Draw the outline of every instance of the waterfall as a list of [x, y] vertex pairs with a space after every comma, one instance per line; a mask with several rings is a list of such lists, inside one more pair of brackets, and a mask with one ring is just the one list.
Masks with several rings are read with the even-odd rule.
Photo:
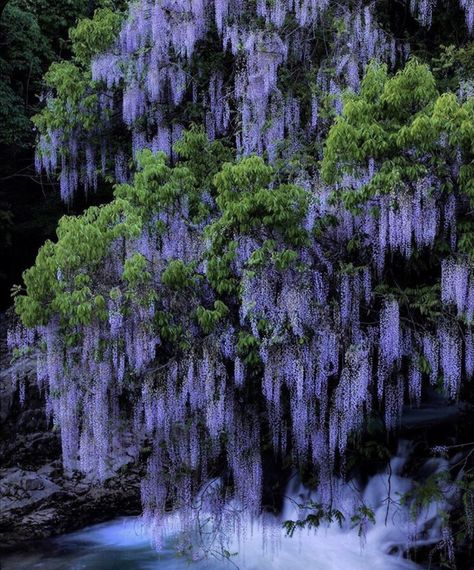
[[[175, 549], [180, 540], [177, 534], [180, 513], [170, 515], [167, 524], [169, 535], [163, 551], [156, 553], [150, 546], [151, 531], [140, 518], [126, 518], [94, 526], [56, 539], [41, 553], [11, 556], [1, 561], [2, 570], [17, 570], [21, 568], [44, 568], [58, 570], [67, 566], [87, 570], [184, 570], [194, 561], [193, 568], [208, 570], [224, 570], [238, 567], [242, 570], [292, 570], [296, 568], [311, 570], [412, 570], [422, 567], [406, 559], [407, 550], [438, 543], [443, 538], [439, 510], [449, 510], [449, 504], [433, 502], [413, 516], [410, 502], [400, 503], [400, 497], [414, 487], [414, 480], [406, 475], [405, 468], [413, 451], [413, 445], [403, 440], [385, 472], [371, 476], [363, 488], [355, 481], [339, 482], [338, 507], [345, 517], [341, 526], [336, 522], [321, 526], [317, 530], [304, 528], [296, 530], [292, 537], [287, 536], [283, 526], [284, 521], [305, 518], [304, 510], [297, 505], [319, 502], [320, 497], [296, 481], [290, 483], [281, 514], [254, 521], [240, 517], [239, 532], [224, 529], [221, 533], [209, 534], [216, 543], [215, 548], [207, 542], [207, 558], [198, 551], [191, 552], [189, 557], [177, 556]], [[356, 506], [363, 504], [374, 513], [374, 521], [367, 524], [361, 534], [359, 525], [350, 520]], [[446, 469], [449, 465], [446, 459], [437, 458], [427, 460], [418, 474], [423, 478]], [[230, 560], [223, 559], [218, 553], [222, 553], [217, 544], [225, 545]], [[449, 501], [449, 487], [446, 493]]]

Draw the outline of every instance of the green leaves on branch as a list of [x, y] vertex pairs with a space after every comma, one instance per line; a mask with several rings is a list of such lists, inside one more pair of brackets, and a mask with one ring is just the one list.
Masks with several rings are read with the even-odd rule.
[[[117, 37], [123, 17], [122, 13], [111, 8], [101, 8], [95, 11], [94, 17], [81, 19], [76, 27], [70, 30], [70, 35], [74, 57], [69, 61], [53, 62], [44, 78], [46, 85], [54, 95], [48, 99], [48, 105], [32, 119], [41, 135], [48, 138], [52, 132], [71, 133], [76, 129], [93, 132], [101, 120], [98, 102], [98, 95], [91, 74], [91, 62], [94, 55], [107, 51]], [[59, 149], [64, 153], [67, 149]]]
[[107, 205], [89, 208], [83, 216], [75, 217], [66, 216], [61, 219], [57, 232], [58, 240], [55, 244], [49, 240], [40, 250], [34, 266], [23, 274], [27, 295], [18, 295], [15, 299], [16, 309], [27, 326], [47, 323], [56, 313], [63, 321], [74, 324], [89, 322], [90, 318], [102, 314], [95, 312], [94, 294], [91, 289], [95, 272], [99, 269], [113, 240], [136, 236], [140, 221], [128, 202], [121, 199], [117, 199]]
[[[176, 148], [180, 161], [171, 169], [165, 155], [146, 150], [137, 155], [138, 170], [132, 183], [118, 185], [115, 190], [115, 199], [107, 205], [90, 208], [80, 217], [63, 217], [57, 231], [57, 243], [47, 242], [39, 252], [35, 266], [24, 273], [26, 295], [16, 295], [16, 309], [27, 326], [47, 323], [57, 314], [63, 326], [70, 327], [106, 317], [104, 298], [114, 298], [110, 290], [125, 294], [124, 300], [148, 306], [157, 298], [156, 286], [152, 282], [152, 261], [140, 253], [128, 254], [126, 243], [147, 231], [158, 240], [167, 229], [167, 224], [159, 218], [159, 213], [182, 211], [181, 203], [185, 201], [190, 216], [186, 223], [202, 225], [202, 213], [207, 209], [206, 220], [211, 213], [212, 204], [205, 192], [215, 196], [222, 210], [211, 214], [217, 220], [205, 230], [211, 240], [206, 262], [206, 277], [218, 296], [238, 296], [240, 280], [231, 272], [238, 242], [227, 238], [239, 232], [258, 230], [263, 225], [268, 233], [284, 237], [290, 244], [304, 243], [307, 237], [301, 223], [306, 211], [306, 197], [304, 191], [292, 185], [273, 187], [273, 171], [261, 159], [253, 157], [234, 163], [218, 163], [229, 155], [223, 144], [209, 142], [200, 129], [195, 128], [186, 133]], [[159, 277], [163, 286], [176, 293], [193, 292], [204, 277], [196, 273], [197, 263], [187, 265], [180, 258], [169, 261]], [[211, 308], [199, 306], [195, 318], [205, 333], [209, 333], [228, 313], [227, 303], [218, 299]], [[277, 269], [284, 269], [294, 262], [298, 254], [291, 247], [278, 251], [270, 237], [261, 251], [261, 263], [268, 252]], [[105, 262], [112, 249], [124, 266], [120, 283], [106, 283]], [[199, 155], [216, 151], [210, 175], [203, 172]], [[158, 323], [168, 338], [175, 338], [172, 319]]]
[[215, 253], [211, 252], [207, 261], [207, 277], [212, 286], [219, 295], [231, 295], [238, 291], [238, 279], [233, 275], [231, 267], [236, 255], [237, 241], [229, 241], [225, 251], [221, 253]]
[[[221, 217], [205, 229], [211, 245], [208, 267], [208, 275], [211, 283], [219, 294], [233, 293], [237, 284], [232, 275], [231, 266], [237, 245], [233, 238], [237, 235], [250, 235], [261, 232], [262, 227], [268, 238], [262, 252], [254, 254], [252, 264], [263, 260], [270, 246], [278, 236], [291, 246], [301, 246], [307, 242], [308, 236], [302, 224], [307, 211], [307, 193], [299, 187], [288, 184], [276, 185], [273, 169], [260, 158], [253, 156], [241, 160], [235, 164], [228, 163], [223, 165], [222, 170], [215, 176], [214, 181], [217, 191], [216, 201], [221, 211]], [[282, 269], [292, 262], [296, 254], [288, 251], [272, 254], [274, 262]]]
[[1, 14], [0, 25], [0, 33], [2, 49], [0, 56], [0, 143], [17, 147], [32, 147], [34, 140], [30, 118], [42, 106], [39, 96], [43, 90], [43, 76], [48, 67], [60, 54], [67, 56], [67, 44], [66, 39], [69, 26], [75, 25], [77, 18], [85, 15], [88, 8], [88, 0], [9, 0]]
[[273, 240], [266, 240], [250, 257], [247, 265], [250, 270], [252, 270], [265, 265], [270, 260], [278, 270], [283, 270], [287, 268], [297, 261], [298, 257], [298, 253], [291, 249], [285, 249], [281, 251], [277, 251], [277, 243]]
[[173, 343], [177, 343], [181, 336], [183, 332], [181, 326], [172, 324], [172, 315], [166, 312], [162, 311], [157, 311], [154, 321], [155, 326], [158, 333], [161, 339], [167, 342]]
[[[413, 59], [394, 76], [390, 77], [385, 66], [374, 63], [370, 65], [363, 81], [360, 94], [347, 94], [343, 113], [336, 121], [327, 138], [321, 173], [327, 184], [341, 184], [344, 174], [356, 175], [373, 160], [377, 166], [377, 170], [371, 180], [358, 191], [340, 187], [338, 195], [348, 209], [356, 211], [358, 206], [374, 195], [400, 190], [430, 172], [442, 180], [446, 191], [451, 191], [456, 184], [474, 203], [473, 168], [474, 134], [474, 105], [471, 99], [462, 104], [453, 93], [438, 94], [434, 77], [428, 67]], [[450, 167], [459, 152], [462, 156], [462, 167], [458, 180], [454, 180]]]
[[240, 331], [238, 335], [237, 349], [238, 354], [246, 364], [255, 367], [261, 364], [260, 353], [259, 355], [260, 342], [257, 338], [250, 333], [245, 331]]
[[149, 281], [152, 275], [147, 271], [148, 261], [141, 253], [135, 253], [134, 255], [125, 261], [123, 275], [123, 279], [133, 288], [137, 287]]
[[[210, 142], [202, 129], [195, 127], [184, 133], [182, 138], [174, 145], [174, 151], [179, 158], [179, 162], [172, 168], [167, 163], [167, 154], [159, 152], [155, 154], [149, 149], [142, 150], [137, 156], [138, 171], [135, 175], [133, 184], [122, 184], [117, 187], [115, 195], [119, 197], [125, 197], [132, 202], [134, 206], [149, 211], [169, 207], [178, 202], [185, 193], [187, 197], [190, 219], [194, 222], [200, 222], [207, 219], [210, 213], [209, 206], [203, 200], [203, 194], [215, 191], [211, 181], [225, 160], [229, 159], [229, 150], [220, 142], [216, 141]], [[208, 161], [202, 161], [205, 155]]]
[[197, 320], [204, 333], [209, 334], [221, 320], [225, 318], [229, 311], [228, 307], [222, 302], [222, 301], [218, 300], [214, 302], [214, 309], [206, 309], [201, 306], [198, 307], [196, 313]]
[[167, 267], [162, 274], [161, 279], [162, 283], [171, 289], [177, 291], [183, 291], [194, 286], [196, 282], [196, 279], [194, 273], [194, 265], [186, 265], [182, 260], [179, 259], [170, 261]]
[[283, 521], [283, 527], [290, 538], [294, 535], [295, 531], [299, 529], [317, 529], [323, 524], [330, 524], [336, 522], [340, 527], [344, 523], [345, 517], [341, 511], [336, 509], [331, 508], [322, 504], [311, 501], [307, 504], [303, 505], [298, 505], [300, 509], [310, 510], [311, 512], [304, 518], [296, 521], [290, 520]]
[[307, 196], [304, 190], [296, 186], [287, 184], [274, 187], [274, 174], [272, 168], [264, 163], [260, 157], [253, 156], [241, 160], [236, 164], [227, 163], [215, 177], [214, 182], [217, 189], [217, 203], [222, 212], [222, 218], [209, 229], [209, 234], [213, 239], [216, 246], [221, 247], [225, 242], [226, 236], [233, 232], [247, 234], [257, 227], [266, 226], [270, 232], [276, 232], [283, 236], [285, 240], [296, 245], [304, 243], [307, 237], [306, 233], [301, 227], [299, 223], [305, 215], [307, 207]]
[[82, 19], [75, 28], [71, 29], [70, 33], [70, 37], [72, 41], [73, 51], [77, 62], [85, 66], [87, 66], [95, 55], [106, 52], [110, 47], [119, 33], [121, 24], [123, 17], [120, 13], [109, 8], [97, 9], [92, 19]]

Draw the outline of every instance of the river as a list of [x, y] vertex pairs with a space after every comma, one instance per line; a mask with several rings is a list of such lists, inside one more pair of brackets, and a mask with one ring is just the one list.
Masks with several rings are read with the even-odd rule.
[[[349, 505], [360, 499], [375, 512], [375, 522], [368, 525], [363, 537], [359, 536], [359, 528], [347, 521], [340, 527], [336, 522], [316, 530], [297, 530], [291, 539], [282, 528], [282, 520], [297, 519], [301, 512], [294, 504], [310, 499], [317, 500], [315, 496], [296, 484], [289, 490], [282, 514], [265, 525], [247, 522], [241, 534], [245, 535], [245, 541], [233, 535], [229, 547], [230, 559], [226, 560], [211, 551], [207, 557], [198, 561], [177, 555], [174, 547], [175, 539], [171, 523], [168, 540], [163, 550], [158, 553], [150, 546], [149, 531], [138, 518], [124, 518], [97, 525], [49, 540], [30, 550], [5, 556], [1, 560], [1, 570], [182, 570], [192, 568], [199, 570], [228, 570], [234, 568], [245, 570], [411, 570], [422, 568], [404, 558], [407, 548], [436, 543], [440, 536], [438, 510], [447, 506], [434, 504], [420, 513], [415, 522], [409, 513], [409, 506], [399, 505], [400, 495], [410, 489], [413, 483], [402, 471], [411, 452], [408, 442], [401, 442], [398, 453], [391, 461], [392, 474], [382, 473], [371, 478], [361, 491], [353, 483], [345, 484], [342, 503]], [[444, 468], [441, 460], [430, 460], [428, 467], [432, 471]], [[420, 533], [414, 538], [413, 528]]]

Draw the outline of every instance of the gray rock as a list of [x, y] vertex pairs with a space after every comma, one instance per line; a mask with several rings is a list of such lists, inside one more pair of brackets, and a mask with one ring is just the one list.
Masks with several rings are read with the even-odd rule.
[[53, 495], [61, 490], [61, 487], [49, 479], [34, 472], [14, 468], [5, 470], [0, 472], [0, 517], [5, 516], [7, 511], [16, 510], [31, 510], [41, 503], [48, 501]]
[[28, 476], [23, 479], [23, 485], [27, 491], [36, 491], [45, 489], [45, 481], [42, 477], [34, 474]]

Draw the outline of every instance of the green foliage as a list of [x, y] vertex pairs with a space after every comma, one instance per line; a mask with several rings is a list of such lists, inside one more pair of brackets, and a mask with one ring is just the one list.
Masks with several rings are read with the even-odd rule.
[[[92, 80], [90, 68], [91, 60], [94, 55], [107, 50], [113, 42], [117, 35], [124, 16], [123, 12], [115, 10], [110, 6], [97, 9], [92, 18], [84, 18], [80, 20], [76, 27], [70, 30], [71, 48], [73, 55], [72, 59], [52, 63], [44, 79], [46, 85], [54, 96], [50, 98], [46, 107], [33, 117], [33, 121], [40, 133], [45, 137], [49, 137], [51, 132], [58, 131], [69, 133], [79, 128], [92, 136], [100, 119], [97, 93], [94, 88], [95, 84]], [[65, 153], [66, 149], [60, 148], [60, 153]]]
[[163, 311], [158, 311], [155, 316], [154, 323], [156, 329], [162, 340], [172, 343], [177, 343], [181, 337], [183, 332], [181, 327], [172, 323], [172, 315]]
[[120, 237], [136, 235], [136, 230], [139, 220], [126, 201], [118, 199], [105, 206], [90, 208], [82, 217], [62, 217], [57, 232], [59, 242], [55, 244], [49, 240], [40, 250], [35, 265], [24, 273], [24, 280], [28, 296], [18, 295], [15, 300], [16, 307], [26, 325], [31, 326], [41, 323], [46, 323], [53, 315], [58, 314], [63, 320], [73, 324], [83, 324], [90, 321], [94, 313], [94, 295], [90, 287], [91, 277], [100, 265], [111, 242]]
[[262, 246], [255, 251], [251, 256], [247, 264], [250, 269], [253, 270], [266, 264], [270, 259], [278, 270], [283, 271], [295, 263], [298, 258], [298, 253], [291, 249], [285, 249], [281, 251], [276, 251], [276, 241], [269, 239], [264, 242]]
[[245, 331], [239, 331], [238, 338], [237, 347], [237, 351], [239, 355], [246, 364], [252, 366], [257, 366], [261, 363], [259, 352], [260, 343], [258, 339], [250, 333]]
[[299, 529], [317, 529], [323, 524], [330, 524], [336, 521], [341, 526], [345, 519], [343, 513], [339, 510], [328, 507], [312, 501], [306, 504], [296, 504], [301, 509], [312, 511], [303, 519], [294, 521], [292, 520], [287, 520], [283, 522], [283, 527], [290, 538], [294, 535], [295, 531]]
[[[348, 208], [354, 211], [371, 196], [405, 189], [429, 172], [435, 175], [443, 181], [445, 191], [452, 191], [455, 184], [474, 202], [474, 186], [472, 172], [472, 163], [474, 144], [474, 106], [471, 100], [461, 104], [452, 93], [438, 94], [435, 79], [428, 67], [413, 59], [393, 77], [389, 77], [385, 66], [374, 64], [370, 66], [363, 81], [360, 94], [347, 94], [343, 114], [337, 119], [327, 138], [322, 166], [322, 174], [327, 183], [332, 184], [341, 181], [344, 173], [357, 174], [359, 168], [367, 166], [369, 159], [374, 159], [380, 167], [372, 180], [359, 191], [342, 188], [338, 196]], [[449, 166], [459, 145], [463, 151], [463, 166], [458, 180], [453, 180]]]
[[95, 55], [105, 52], [111, 45], [117, 36], [123, 18], [121, 14], [110, 8], [101, 8], [96, 11], [93, 18], [89, 18], [80, 20], [77, 26], [70, 31], [70, 37], [72, 41], [73, 51], [76, 61], [85, 66], [89, 65], [90, 61]]
[[[202, 129], [195, 127], [185, 133], [182, 139], [175, 146], [175, 151], [181, 159], [172, 169], [167, 163], [167, 156], [163, 153], [153, 154], [150, 150], [146, 149], [139, 153], [137, 160], [139, 168], [135, 176], [133, 185], [122, 185], [118, 186], [115, 193], [116, 197], [124, 197], [132, 202], [134, 206], [145, 211], [159, 210], [178, 202], [184, 192], [188, 198], [190, 219], [194, 222], [199, 222], [208, 217], [209, 213], [209, 208], [202, 199], [203, 194], [211, 189], [211, 182], [214, 174], [229, 156], [229, 150], [219, 141], [210, 142], [204, 134]], [[213, 156], [203, 169], [202, 155]]]
[[30, 118], [33, 113], [38, 110], [40, 103], [38, 97], [42, 90], [42, 77], [48, 66], [67, 45], [63, 38], [67, 37], [67, 29], [73, 25], [78, 17], [86, 15], [88, 0], [10, 0], [3, 11], [0, 21], [0, 35], [2, 39], [2, 53], [0, 57], [0, 144], [21, 147], [29, 146], [33, 141], [33, 133]]
[[135, 253], [134, 255], [126, 260], [124, 265], [123, 278], [130, 286], [135, 288], [145, 283], [150, 280], [151, 274], [146, 270], [148, 263], [145, 257], [139, 253]]
[[[356, 434], [351, 435], [351, 444], [346, 462], [346, 466], [348, 470], [361, 468], [359, 467], [364, 464], [375, 465], [385, 465], [392, 455], [388, 447], [376, 439], [370, 439], [366, 441], [360, 441]], [[380, 432], [378, 435], [381, 436]]]
[[432, 475], [420, 483], [415, 485], [413, 489], [408, 492], [400, 498], [401, 504], [410, 504], [411, 515], [416, 518], [421, 510], [430, 506], [431, 503], [436, 502], [440, 502], [444, 501], [445, 483], [451, 479], [448, 471], [441, 471]]
[[29, 77], [33, 76], [37, 82], [43, 70], [44, 62], [52, 58], [53, 54], [49, 42], [45, 42], [37, 18], [34, 13], [27, 11], [24, 3], [16, 2], [10, 2], [7, 6], [0, 21], [0, 35], [4, 46], [0, 60], [0, 144], [14, 144], [19, 139], [23, 145], [28, 137], [29, 123], [28, 118], [29, 92], [27, 84]]
[[[206, 228], [206, 233], [211, 242], [211, 248], [208, 266], [208, 276], [212, 285], [219, 294], [235, 293], [237, 284], [231, 273], [231, 264], [235, 256], [236, 243], [232, 240], [235, 234], [250, 234], [263, 227], [268, 237], [261, 251], [253, 256], [250, 265], [261, 263], [274, 244], [274, 238], [281, 237], [291, 246], [300, 246], [307, 242], [308, 236], [301, 223], [307, 211], [307, 194], [302, 188], [288, 184], [275, 185], [275, 173], [261, 158], [253, 156], [242, 159], [235, 164], [229, 163], [224, 164], [221, 170], [214, 178], [217, 194], [216, 201], [221, 211], [221, 215], [216, 221]], [[296, 253], [287, 248], [286, 250], [272, 253], [272, 259], [279, 269], [284, 269], [296, 259]]]
[[228, 235], [233, 231], [245, 234], [250, 233], [255, 227], [266, 226], [272, 232], [279, 232], [290, 244], [299, 245], [305, 243], [307, 236], [298, 223], [305, 216], [307, 205], [307, 196], [303, 189], [293, 185], [285, 184], [277, 187], [273, 187], [274, 174], [272, 168], [264, 163], [260, 157], [252, 156], [241, 160], [236, 164], [225, 164], [214, 180], [217, 190], [217, 203], [222, 212], [221, 219], [209, 229], [209, 234], [217, 247], [223, 246]]
[[182, 260], [178, 259], [170, 261], [167, 267], [162, 274], [161, 279], [163, 284], [164, 284], [171, 289], [177, 291], [182, 291], [193, 286], [195, 283], [194, 270], [194, 266], [186, 265]]
[[365, 505], [362, 505], [357, 508], [355, 512], [351, 517], [351, 521], [355, 526], [358, 530], [358, 535], [361, 536], [365, 535], [367, 524], [369, 523], [375, 526], [376, 520], [374, 511], [369, 507]]
[[[123, 184], [116, 187], [114, 200], [107, 205], [89, 208], [82, 216], [61, 218], [57, 232], [57, 244], [49, 241], [39, 251], [35, 265], [24, 273], [26, 295], [16, 294], [15, 307], [27, 327], [46, 323], [55, 315], [59, 316], [65, 328], [89, 322], [95, 318], [105, 318], [104, 299], [126, 293], [126, 298], [148, 306], [156, 294], [150, 282], [149, 260], [139, 253], [125, 258], [124, 239], [138, 237], [147, 225], [151, 232], [156, 231], [156, 213], [171, 209], [186, 197], [188, 204], [195, 202], [194, 215], [200, 217], [202, 213], [198, 206], [199, 198], [204, 190], [198, 185], [209, 178], [203, 171], [198, 159], [201, 153], [216, 151], [214, 169], [219, 170], [219, 156], [227, 158], [228, 153], [221, 143], [211, 143], [203, 138], [200, 129], [194, 129], [185, 135], [178, 149], [184, 158], [174, 168], [169, 167], [164, 153], [153, 154], [144, 150], [138, 157], [138, 169], [132, 184]], [[173, 291], [192, 290], [198, 281], [194, 266], [187, 266], [180, 260], [171, 260], [161, 275], [161, 282]], [[106, 278], [100, 276], [103, 262], [112, 244], [122, 252], [124, 267], [121, 283], [114, 284], [112, 291], [107, 290]], [[196, 317], [203, 330], [209, 332], [227, 313], [228, 307], [219, 299], [211, 309], [199, 307]], [[160, 314], [157, 318], [157, 326], [165, 338], [177, 340], [179, 333], [170, 315]]]
[[402, 305], [404, 305], [411, 310], [416, 311], [423, 318], [428, 317], [433, 320], [441, 315], [442, 309], [440, 299], [440, 288], [439, 283], [431, 286], [421, 285], [417, 287], [408, 287], [403, 290], [403, 294]]
[[189, 129], [184, 132], [182, 137], [174, 144], [174, 151], [179, 155], [181, 164], [193, 172], [196, 178], [197, 185], [201, 193], [205, 191], [213, 191], [213, 180], [215, 176], [219, 171], [224, 163], [232, 160], [233, 156], [231, 148], [224, 145], [222, 141], [215, 140], [210, 142], [203, 128], [196, 125], [192, 125]]
[[213, 309], [207, 309], [201, 306], [198, 307], [196, 312], [197, 320], [200, 326], [205, 333], [209, 334], [224, 317], [228, 314], [229, 310], [227, 306], [221, 301], [217, 299], [214, 303]]
[[0, 98], [1, 102], [0, 109], [0, 122], [1, 126], [0, 135], [0, 143], [7, 145], [18, 143], [22, 146], [26, 145], [29, 133], [30, 125], [28, 118], [24, 111], [24, 103], [20, 95], [16, 93], [10, 84], [4, 80], [0, 80]]
[[474, 252], [474, 221], [467, 219], [463, 219], [458, 222], [457, 227], [460, 235], [457, 246], [460, 252], [470, 255]]
[[431, 60], [431, 66], [441, 91], [450, 91], [454, 92], [458, 90], [460, 86], [465, 86], [474, 80], [474, 43], [470, 42], [460, 48], [452, 44], [440, 46], [440, 52]]
[[235, 251], [237, 247], [237, 242], [233, 241], [228, 241], [226, 251], [217, 255], [210, 255], [209, 257], [207, 269], [207, 276], [212, 286], [219, 295], [230, 295], [238, 291], [238, 281], [234, 276], [231, 269], [231, 265], [235, 257]]
[[[435, 545], [430, 553], [430, 560], [442, 567], [450, 568], [463, 567], [465, 556], [471, 557], [474, 533], [474, 473], [472, 463], [473, 443], [469, 442], [456, 445], [434, 448], [436, 454], [448, 459], [453, 451], [456, 455], [456, 461], [446, 462], [443, 467], [422, 481], [416, 482], [412, 489], [400, 496], [400, 505], [410, 505], [410, 512], [413, 519], [417, 519], [423, 510], [436, 508], [438, 517], [444, 527], [448, 530], [453, 542], [450, 546], [443, 539]], [[453, 509], [453, 498], [457, 499]]]
[[[412, 58], [406, 66], [393, 76], [389, 75], [385, 66], [373, 63], [369, 66], [359, 94], [347, 93], [342, 115], [337, 118], [326, 140], [321, 172], [326, 183], [336, 185], [331, 198], [334, 202], [341, 201], [344, 206], [355, 213], [374, 196], [385, 194], [412, 193], [418, 181], [430, 175], [440, 181], [440, 201], [446, 199], [449, 193], [464, 194], [474, 206], [474, 104], [471, 98], [464, 102], [451, 92], [439, 94], [434, 73], [425, 65]], [[428, 259], [420, 251], [413, 251], [403, 272], [397, 272], [397, 260], [392, 258], [392, 267], [374, 292], [379, 295], [393, 295], [399, 301], [403, 321], [420, 323], [425, 328], [441, 316], [443, 309], [440, 299], [439, 274], [440, 257], [445, 257], [450, 250], [449, 235], [439, 236]], [[458, 216], [458, 250], [472, 257], [474, 250], [474, 230], [470, 212]], [[359, 189], [344, 183], [344, 175], [358, 177], [372, 162], [376, 173]], [[350, 260], [362, 255], [357, 234], [346, 246]], [[317, 230], [319, 238], [324, 234], [324, 221]], [[434, 186], [432, 192], [439, 192]]]
[[254, 194], [262, 188], [267, 188], [271, 181], [273, 172], [271, 167], [265, 164], [261, 158], [256, 156], [251, 156], [241, 161], [237, 164], [228, 163], [224, 164], [222, 170], [215, 177], [215, 184], [218, 189], [218, 197], [217, 202], [220, 208], [224, 210], [228, 204], [238, 202], [243, 193]]
[[[53, 63], [44, 78], [46, 85], [56, 93], [56, 97], [50, 101], [49, 105], [39, 114], [33, 117], [33, 121], [37, 128], [48, 136], [50, 132], [64, 129], [71, 130], [80, 124], [85, 128], [92, 130], [97, 123], [96, 109], [97, 99], [95, 94], [89, 91], [91, 81], [89, 75], [73, 62], [67, 61], [58, 62]], [[64, 148], [60, 152], [67, 152]]]

